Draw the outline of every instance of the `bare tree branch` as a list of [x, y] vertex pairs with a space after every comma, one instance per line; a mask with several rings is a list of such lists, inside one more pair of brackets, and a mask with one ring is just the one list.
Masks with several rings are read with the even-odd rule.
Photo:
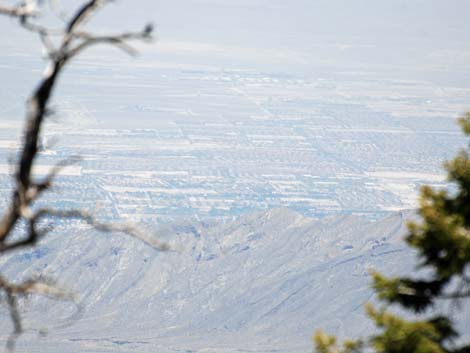
[[[139, 228], [128, 224], [110, 224], [99, 222], [90, 214], [83, 210], [54, 210], [47, 207], [35, 210], [33, 206], [43, 192], [50, 189], [55, 178], [63, 167], [71, 163], [71, 160], [63, 161], [50, 170], [49, 174], [41, 181], [35, 181], [32, 171], [39, 153], [39, 140], [44, 121], [50, 110], [48, 106], [59, 76], [69, 61], [88, 48], [98, 44], [112, 45], [134, 56], [137, 51], [128, 43], [135, 40], [146, 41], [151, 40], [153, 27], [149, 24], [141, 31], [120, 33], [113, 35], [96, 35], [80, 29], [89, 18], [100, 8], [108, 2], [107, 0], [88, 0], [66, 23], [63, 29], [52, 29], [42, 25], [36, 20], [40, 15], [38, 2], [34, 0], [27, 0], [18, 6], [0, 6], [0, 14], [18, 18], [20, 25], [27, 30], [38, 34], [42, 42], [47, 55], [48, 69], [27, 102], [26, 124], [19, 156], [14, 173], [14, 188], [10, 202], [0, 221], [0, 254], [35, 245], [37, 241], [49, 232], [49, 228], [38, 228], [42, 221], [57, 218], [80, 219], [101, 232], [119, 232], [127, 234], [159, 250], [169, 250], [167, 245]], [[8, 349], [13, 349], [16, 338], [24, 331], [18, 309], [18, 297], [30, 294], [46, 295], [58, 299], [71, 299], [64, 292], [42, 281], [32, 279], [16, 286], [0, 275], [0, 291], [4, 292], [13, 325], [13, 331], [7, 344]], [[10, 239], [19, 220], [26, 220], [25, 237], [18, 239]], [[61, 36], [56, 48], [51, 36]], [[51, 9], [57, 9], [55, 0], [49, 4]]]
[[90, 0], [79, 9], [69, 22], [66, 28], [66, 32], [69, 34], [73, 33], [76, 28], [83, 22], [87, 20], [98, 8], [106, 3], [106, 0]]
[[25, 3], [18, 6], [4, 6], [0, 5], [0, 14], [6, 15], [14, 17], [24, 17], [26, 16], [31, 17], [35, 17], [39, 15], [39, 12], [34, 4], [30, 2]]
[[12, 323], [14, 328], [7, 341], [7, 348], [9, 351], [13, 351], [16, 340], [18, 336], [22, 333], [23, 329], [21, 318], [18, 311], [17, 298], [14, 294], [7, 290], [5, 290], [6, 294], [6, 297]]
[[113, 45], [122, 50], [128, 54], [133, 56], [138, 52], [128, 44], [128, 41], [137, 39], [144, 40], [151, 40], [151, 35], [148, 29], [152, 25], [147, 25], [143, 31], [135, 33], [135, 32], [124, 33], [120, 35], [108, 36], [95, 36], [85, 33], [77, 33], [77, 38], [84, 38], [83, 42], [68, 51], [69, 58], [73, 57], [83, 50], [93, 45], [100, 44], [108, 44]]
[[[127, 44], [132, 40], [147, 40], [151, 38], [152, 27], [148, 24], [142, 32], [128, 32], [116, 35], [97, 36], [84, 32], [73, 32], [106, 1], [92, 0], [88, 2], [78, 10], [66, 27], [63, 37], [62, 45], [51, 59], [49, 64], [50, 68], [32, 95], [28, 102], [27, 120], [20, 158], [15, 175], [16, 188], [13, 193], [10, 206], [0, 222], [0, 244], [5, 242], [15, 224], [21, 216], [22, 210], [26, 210], [39, 194], [39, 192], [48, 188], [52, 182], [52, 178], [39, 186], [32, 181], [32, 167], [38, 153], [38, 142], [44, 118], [47, 114], [47, 105], [57, 79], [63, 68], [68, 61], [90, 46], [97, 44], [110, 44], [118, 47], [131, 54], [135, 53], [134, 49]], [[26, 11], [26, 6], [10, 7], [6, 13], [22, 18], [22, 23], [28, 23], [28, 29], [38, 32], [46, 37], [49, 33], [47, 29], [41, 26], [31, 26], [25, 18], [32, 12], [31, 8]], [[51, 177], [56, 175], [56, 171], [51, 171]], [[80, 43], [74, 44], [78, 39]]]
[[25, 218], [29, 218], [28, 225], [29, 229], [27, 238], [22, 239], [8, 244], [1, 244], [0, 253], [5, 253], [20, 248], [34, 245], [47, 231], [41, 231], [37, 229], [37, 225], [43, 218], [52, 218], [75, 219], [80, 220], [88, 224], [95, 229], [101, 232], [110, 232], [127, 234], [160, 251], [167, 251], [170, 249], [167, 243], [161, 242], [155, 234], [151, 234], [132, 224], [126, 223], [105, 223], [97, 221], [91, 214], [83, 210], [57, 210], [46, 208], [37, 210], [32, 216], [25, 215]]
[[[9, 282], [0, 275], [0, 291], [5, 292], [6, 300], [8, 306], [11, 320], [13, 324], [13, 331], [10, 335], [7, 341], [7, 349], [11, 351], [13, 350], [16, 339], [23, 331], [23, 325], [21, 316], [18, 309], [18, 298], [32, 294], [45, 296], [57, 300], [64, 300], [74, 302], [76, 302], [75, 296], [68, 292], [57, 287], [53, 284], [41, 279], [29, 279], [19, 284], [14, 284]], [[77, 314], [80, 311], [80, 307], [78, 306]]]

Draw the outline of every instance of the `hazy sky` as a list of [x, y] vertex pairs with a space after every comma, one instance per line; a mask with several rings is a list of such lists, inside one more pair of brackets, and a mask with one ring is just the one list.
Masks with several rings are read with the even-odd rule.
[[[89, 24], [99, 32], [109, 32], [141, 28], [147, 22], [155, 23], [158, 42], [154, 45], [142, 47], [142, 56], [134, 61], [108, 47], [106, 55], [89, 52], [82, 58], [94, 58], [89, 61], [102, 66], [120, 64], [131, 72], [144, 61], [157, 68], [200, 68], [214, 70], [246, 70], [276, 74], [322, 77], [337, 72], [364, 72], [377, 77], [430, 80], [440, 86], [444, 80], [452, 80], [452, 84], [470, 87], [470, 0], [131, 0], [112, 1]], [[28, 92], [45, 65], [38, 54], [41, 50], [38, 37], [21, 29], [13, 19], [0, 16], [0, 79], [10, 82], [9, 89], [0, 93], [0, 104], [4, 105], [17, 95], [10, 92]], [[69, 13], [84, 1], [74, 0], [63, 0], [64, 7]], [[71, 69], [80, 69], [80, 65], [73, 65]]]
[[[121, 1], [110, 4], [93, 23], [108, 27], [138, 27], [142, 22], [151, 21], [155, 23], [163, 50], [192, 48], [195, 52], [208, 50], [207, 45], [217, 45], [219, 55], [228, 48], [266, 50], [269, 56], [291, 58], [293, 63], [307, 67], [311, 64], [334, 63], [340, 66], [364, 66], [368, 64], [419, 65], [459, 65], [467, 68], [470, 61], [470, 22], [467, 17], [470, 12], [470, 1], [464, 0], [265, 0], [140, 0]], [[10, 40], [13, 22], [3, 18], [0, 22], [0, 40], [3, 45]], [[63, 1], [67, 9], [81, 1]], [[229, 50], [228, 55], [235, 54]]]

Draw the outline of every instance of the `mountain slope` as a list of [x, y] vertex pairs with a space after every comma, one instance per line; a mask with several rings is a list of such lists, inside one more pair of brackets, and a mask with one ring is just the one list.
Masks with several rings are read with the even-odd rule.
[[[363, 303], [371, 298], [369, 269], [373, 268], [389, 273], [406, 271], [413, 262], [413, 254], [400, 239], [405, 230], [402, 212], [376, 222], [357, 216], [338, 216], [320, 219], [307, 218], [286, 209], [276, 209], [268, 212], [249, 214], [229, 222], [176, 223], [157, 230], [163, 237], [169, 239], [175, 251], [164, 253], [149, 248], [137, 241], [121, 235], [100, 234], [90, 230], [72, 228], [69, 234], [59, 233], [46, 240], [34, 251], [2, 259], [2, 271], [12, 278], [20, 278], [35, 271], [58, 277], [61, 284], [80, 294], [84, 304], [83, 317], [67, 327], [59, 326], [60, 322], [73, 312], [74, 307], [66, 303], [54, 303], [32, 298], [25, 315], [28, 323], [37, 322], [32, 328], [33, 333], [47, 322], [53, 332], [46, 342], [56, 341], [56, 346], [71, 351], [113, 350], [112, 336], [133, 345], [131, 351], [153, 351], [157, 343], [166, 342], [158, 351], [182, 351], [214, 348], [218, 352], [235, 350], [245, 345], [264, 351], [283, 346], [282, 351], [304, 351], [310, 347], [310, 336], [315, 329], [321, 327], [340, 335], [357, 335], [371, 329], [363, 314]], [[27, 351], [36, 339], [27, 335], [19, 343]], [[2, 330], [7, 330], [4, 319]]]

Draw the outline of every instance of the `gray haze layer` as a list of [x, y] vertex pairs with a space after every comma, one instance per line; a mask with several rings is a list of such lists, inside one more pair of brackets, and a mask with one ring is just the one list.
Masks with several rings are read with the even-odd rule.
[[[125, 237], [99, 234], [73, 221], [56, 224], [56, 232], [36, 249], [0, 259], [2, 271], [16, 279], [37, 272], [49, 274], [82, 295], [87, 305], [83, 320], [65, 328], [55, 321], [52, 333], [42, 344], [50, 351], [97, 351], [176, 352], [237, 352], [309, 351], [311, 333], [319, 325], [340, 336], [368, 332], [361, 305], [372, 296], [367, 272], [370, 267], [388, 271], [407, 271], [414, 257], [399, 238], [404, 232], [404, 210], [414, 208], [420, 185], [447, 186], [441, 164], [466, 144], [454, 121], [470, 104], [470, 3], [466, 1], [294, 0], [290, 1], [140, 0], [111, 3], [90, 24], [98, 33], [141, 28], [147, 20], [155, 23], [159, 40], [154, 45], [137, 45], [142, 55], [131, 59], [112, 48], [93, 49], [73, 63], [62, 76], [52, 104], [57, 114], [48, 120], [41, 143], [43, 149], [35, 174], [43, 177], [55, 163], [77, 153], [84, 161], [63, 171], [56, 182], [56, 189], [43, 198], [51, 207], [88, 209], [101, 221], [131, 220], [167, 236], [181, 253], [161, 254]], [[24, 115], [24, 101], [44, 70], [39, 41], [8, 18], [0, 18], [0, 210], [7, 206], [12, 173], [7, 161], [15, 155]], [[28, 313], [30, 329], [17, 351], [32, 351], [46, 313], [60, 320], [73, 312], [74, 306], [33, 300]], [[63, 1], [68, 12], [80, 1]], [[7, 317], [2, 318], [2, 332], [9, 332]]]

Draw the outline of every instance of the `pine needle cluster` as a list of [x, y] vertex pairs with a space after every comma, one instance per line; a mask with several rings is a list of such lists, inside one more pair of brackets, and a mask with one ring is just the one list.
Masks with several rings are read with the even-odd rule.
[[[372, 273], [374, 290], [383, 306], [379, 309], [370, 304], [366, 304], [366, 312], [378, 329], [379, 333], [369, 338], [345, 342], [341, 345], [337, 344], [336, 338], [318, 330], [314, 337], [316, 351], [320, 353], [349, 353], [364, 352], [395, 353], [470, 353], [470, 344], [462, 344], [453, 319], [450, 314], [435, 314], [443, 305], [435, 305], [449, 300], [463, 306], [470, 297], [470, 147], [459, 152], [455, 158], [444, 165], [448, 175], [448, 181], [456, 187], [449, 190], [435, 190], [428, 186], [423, 186], [420, 195], [418, 212], [421, 220], [417, 222], [408, 222], [407, 244], [416, 250], [420, 260], [419, 267], [426, 269], [426, 275], [421, 278], [409, 277], [399, 277], [391, 278], [376, 272]], [[470, 136], [470, 112], [458, 120], [465, 135]], [[389, 308], [391, 304], [395, 304], [411, 313], [406, 318], [393, 313]]]

